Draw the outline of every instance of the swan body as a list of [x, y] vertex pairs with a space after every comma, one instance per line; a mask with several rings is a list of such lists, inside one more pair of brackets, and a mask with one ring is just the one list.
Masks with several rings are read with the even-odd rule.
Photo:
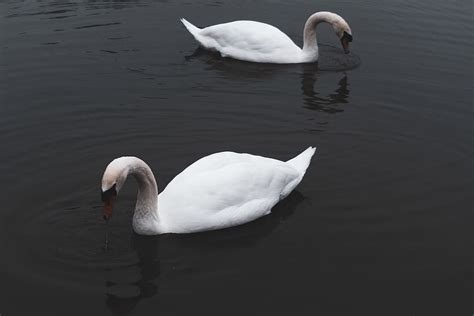
[[201, 29], [195, 26], [182, 17], [181, 21], [194, 38], [205, 48], [210, 50], [219, 52], [223, 57], [229, 57], [245, 61], [263, 63], [273, 63], [284, 64], [317, 62], [319, 53], [316, 36], [316, 27], [319, 23], [324, 22], [331, 24], [337, 35], [341, 40], [344, 50], [348, 53], [348, 42], [352, 41], [352, 33], [350, 28], [346, 21], [338, 15], [330, 12], [317, 12], [309, 17], [304, 28], [304, 43], [303, 48], [298, 47], [287, 35], [274, 26], [264, 23], [253, 21], [237, 21], [205, 27]]
[[189, 233], [220, 229], [247, 223], [270, 213], [273, 206], [290, 193], [301, 181], [316, 149], [311, 147], [296, 157], [286, 162], [259, 156], [229, 152], [221, 152], [204, 157], [192, 164], [174, 178], [159, 195], [155, 179], [151, 170], [145, 162], [135, 157], [121, 157], [114, 160], [107, 166], [102, 181], [102, 193], [104, 204], [104, 219], [111, 216], [114, 199], [129, 174], [134, 175], [138, 182], [137, 202], [133, 218], [133, 228], [136, 233], [146, 235], [169, 233]]

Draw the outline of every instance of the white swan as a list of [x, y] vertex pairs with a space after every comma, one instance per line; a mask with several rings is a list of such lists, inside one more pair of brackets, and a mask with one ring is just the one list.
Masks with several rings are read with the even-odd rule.
[[153, 235], [167, 233], [191, 233], [224, 228], [243, 224], [269, 214], [272, 207], [289, 194], [301, 181], [316, 149], [311, 146], [301, 154], [286, 162], [254, 155], [229, 152], [221, 152], [204, 157], [192, 164], [174, 178], [159, 196], [155, 178], [149, 166], [137, 157], [119, 157], [108, 164], [102, 179], [102, 199], [104, 203], [104, 220], [111, 217], [114, 204], [117, 195], [129, 175], [133, 175], [138, 183], [138, 194], [133, 219], [133, 228], [136, 233], [146, 235]]
[[350, 27], [344, 19], [335, 13], [327, 12], [317, 12], [309, 17], [304, 26], [304, 44], [302, 49], [295, 44], [288, 36], [277, 28], [268, 24], [254, 21], [237, 21], [215, 25], [200, 29], [183, 18], [182, 17], [181, 21], [187, 29], [203, 47], [210, 50], [219, 52], [222, 56], [251, 62], [284, 64], [317, 62], [319, 54], [316, 36], [316, 28], [319, 23], [324, 22], [331, 24], [336, 34], [340, 39], [342, 45], [345, 52], [349, 53], [349, 44], [352, 40], [352, 33]]

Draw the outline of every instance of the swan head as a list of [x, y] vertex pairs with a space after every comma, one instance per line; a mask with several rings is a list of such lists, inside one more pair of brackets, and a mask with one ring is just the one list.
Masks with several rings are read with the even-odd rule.
[[129, 169], [127, 162], [127, 157], [122, 157], [116, 159], [109, 163], [109, 164], [106, 168], [102, 178], [101, 189], [101, 198], [104, 204], [103, 209], [103, 216], [104, 220], [108, 220], [112, 215], [113, 209], [118, 192], [119, 192], [126, 180], [128, 175]]
[[316, 27], [319, 23], [323, 22], [327, 23], [331, 25], [338, 38], [340, 39], [343, 49], [346, 54], [349, 53], [349, 43], [353, 41], [352, 33], [351, 29], [348, 23], [340, 16], [338, 14], [326, 11], [323, 11], [315, 13], [309, 17], [305, 25], [304, 31], [305, 37], [304, 39], [306, 48], [317, 45], [315, 38], [315, 31]]
[[333, 28], [336, 34], [340, 40], [344, 51], [347, 55], [349, 52], [349, 43], [352, 42], [353, 38], [351, 29], [348, 24], [342, 17], [338, 16], [338, 19], [332, 23]]

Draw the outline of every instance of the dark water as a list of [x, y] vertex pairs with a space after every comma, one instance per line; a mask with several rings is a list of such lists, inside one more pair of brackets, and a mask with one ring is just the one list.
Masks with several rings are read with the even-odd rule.
[[[469, 315], [472, 311], [472, 228], [473, 152], [472, 1], [463, 1], [209, 1], [12, 1], [0, 3], [1, 74], [0, 137], [1, 150], [0, 239], [0, 315], [178, 315], [197, 314], [220, 315]], [[131, 221], [136, 185], [130, 180], [121, 194], [115, 216], [107, 228], [100, 218], [99, 182], [104, 168], [111, 159], [123, 155], [139, 155], [153, 167], [161, 189], [186, 166], [204, 155], [223, 150], [253, 153], [283, 159], [291, 158], [309, 145], [318, 146], [318, 153], [298, 190], [275, 208], [272, 215], [238, 228], [200, 234], [142, 237], [132, 234]], [[201, 26], [238, 19], [252, 19], [275, 24], [301, 45], [303, 24], [308, 15], [318, 10], [336, 11], [348, 20], [355, 35], [351, 55], [343, 55], [329, 25], [318, 29], [322, 52], [320, 65], [279, 66], [242, 63], [202, 53], [177, 19], [182, 16]], [[109, 234], [109, 250], [103, 251], [106, 230]]]

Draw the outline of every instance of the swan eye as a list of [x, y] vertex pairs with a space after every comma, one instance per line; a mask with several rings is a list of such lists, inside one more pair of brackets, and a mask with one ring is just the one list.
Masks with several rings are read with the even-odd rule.
[[345, 39], [348, 42], [352, 42], [353, 40], [353, 39], [352, 35], [348, 33], [345, 30], [341, 39]]
[[101, 198], [103, 202], [109, 201], [112, 196], [117, 196], [116, 185], [115, 183], [111, 188], [103, 192], [101, 192]]

